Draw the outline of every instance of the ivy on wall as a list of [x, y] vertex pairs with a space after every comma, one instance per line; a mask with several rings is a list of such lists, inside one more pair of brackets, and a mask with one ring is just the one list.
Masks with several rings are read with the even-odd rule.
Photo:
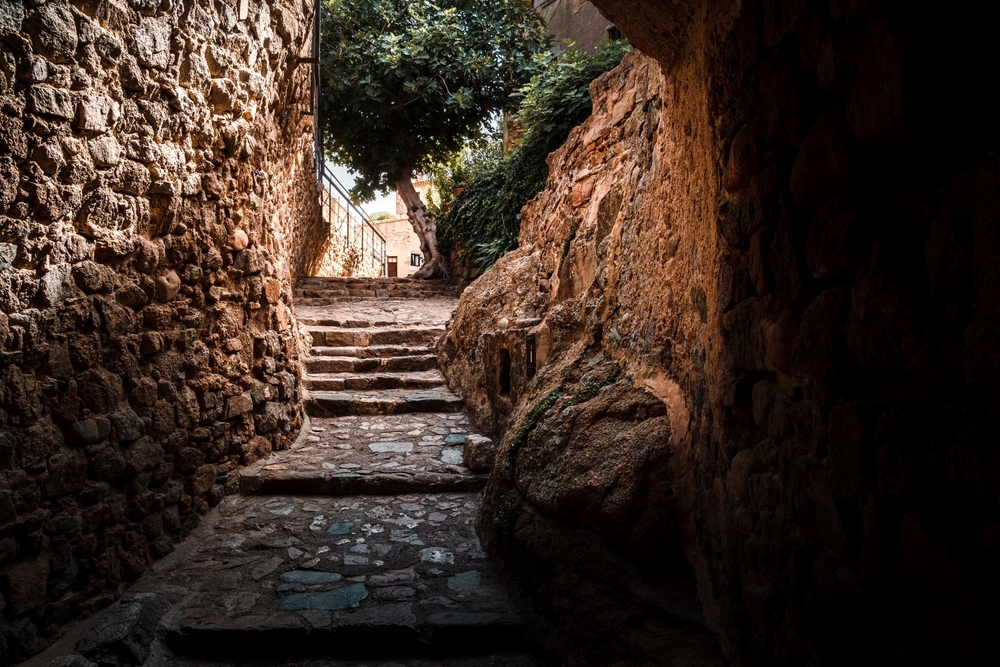
[[463, 188], [452, 202], [450, 210], [439, 210], [439, 227], [442, 239], [449, 249], [463, 249], [466, 264], [483, 272], [505, 254], [517, 247], [521, 208], [544, 188], [548, 175], [546, 157], [564, 143], [570, 131], [589, 117], [592, 108], [588, 87], [595, 78], [617, 66], [630, 48], [626, 41], [618, 40], [603, 43], [592, 54], [576, 48], [557, 56], [547, 50], [536, 57], [538, 72], [516, 95], [519, 102], [517, 112], [509, 119], [521, 133], [506, 156], [502, 158], [501, 139], [495, 135], [490, 141], [466, 148], [457, 159], [439, 169], [440, 176]]

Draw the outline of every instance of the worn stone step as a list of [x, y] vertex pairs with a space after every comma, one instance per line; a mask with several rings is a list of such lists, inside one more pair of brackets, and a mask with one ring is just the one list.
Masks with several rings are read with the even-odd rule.
[[436, 370], [405, 373], [388, 373], [382, 372], [360, 373], [327, 373], [307, 375], [304, 380], [305, 388], [315, 391], [332, 391], [378, 389], [423, 389], [443, 386], [445, 382], [443, 375]]
[[305, 402], [306, 410], [310, 416], [327, 417], [346, 415], [366, 415], [393, 414], [413, 412], [459, 412], [462, 408], [462, 400], [455, 395], [445, 391], [419, 391], [396, 389], [397, 390], [365, 391], [312, 392]]
[[360, 347], [374, 345], [433, 345], [444, 332], [444, 326], [413, 326], [411, 327], [359, 328], [325, 327], [308, 327], [307, 332], [311, 337], [313, 346], [347, 346]]
[[346, 357], [369, 358], [385, 358], [409, 356], [425, 356], [434, 354], [433, 348], [429, 346], [385, 345], [377, 345], [373, 346], [347, 346], [337, 347], [315, 346], [310, 349], [310, 355], [321, 357]]
[[424, 286], [414, 285], [402, 286], [360, 285], [358, 286], [328, 286], [300, 287], [295, 290], [296, 297], [349, 296], [373, 296], [378, 292], [384, 292], [394, 297], [404, 293], [409, 294], [434, 295], [454, 295], [456, 289], [452, 286]]
[[373, 328], [402, 327], [406, 325], [389, 318], [383, 319], [369, 319], [347, 318], [335, 316], [314, 316], [308, 317], [300, 316], [298, 319], [299, 324], [308, 327], [327, 327], [350, 328]]
[[351, 356], [339, 357], [329, 356], [307, 357], [304, 361], [307, 374], [344, 373], [361, 373], [381, 371], [390, 372], [419, 372], [433, 369], [437, 367], [437, 356], [432, 354], [423, 355], [365, 358]]
[[310, 496], [228, 496], [197, 530], [198, 544], [181, 546], [139, 581], [135, 588], [147, 590], [169, 589], [178, 601], [161, 622], [161, 634], [174, 654], [206, 656], [289, 656], [322, 655], [333, 658], [390, 656], [467, 655], [501, 650], [516, 651], [522, 647], [526, 624], [506, 594], [493, 565], [487, 560], [475, 534], [477, 494], [440, 492], [428, 494], [361, 496], [351, 498]]
[[405, 301], [424, 300], [432, 296], [442, 296], [453, 297], [454, 294], [429, 295], [422, 293], [398, 293], [390, 295], [386, 292], [380, 291], [376, 293], [368, 293], [358, 296], [343, 295], [339, 296], [332, 296], [298, 297], [295, 301], [296, 307], [304, 306], [309, 307], [335, 306], [360, 300], [382, 299], [386, 300]]
[[383, 472], [365, 471], [361, 473], [349, 471], [338, 471], [263, 470], [240, 474], [240, 491], [245, 494], [270, 495], [276, 494], [346, 496], [359, 495], [474, 492], [484, 488], [489, 475], [471, 473], [465, 474], [430, 472]]

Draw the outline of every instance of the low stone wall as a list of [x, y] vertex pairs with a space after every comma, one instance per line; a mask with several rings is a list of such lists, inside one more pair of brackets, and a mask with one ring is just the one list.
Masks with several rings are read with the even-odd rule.
[[236, 482], [233, 470], [290, 444], [301, 421], [290, 288], [323, 241], [311, 151], [308, 68], [297, 60], [309, 51], [312, 3], [275, 0], [89, 0], [22, 3], [0, 0], [0, 663], [20, 659], [35, 651], [69, 619], [110, 602], [155, 559], [167, 553]]
[[[485, 429], [504, 435], [489, 487], [482, 528], [493, 548], [514, 564], [529, 562], [521, 578], [540, 613], [557, 619], [582, 607], [603, 621], [608, 615], [577, 592], [596, 577], [587, 571], [556, 589], [541, 575], [553, 533], [538, 516], [597, 534], [655, 579], [683, 552], [697, 580], [702, 613], [733, 665], [996, 663], [1000, 506], [997, 501], [998, 327], [998, 132], [980, 78], [1000, 66], [989, 44], [986, 12], [970, 3], [930, 12], [886, 2], [594, 0], [642, 51], [593, 84], [594, 115], [551, 157], [548, 188], [523, 210], [519, 247], [468, 288], [439, 352], [447, 378]], [[642, 412], [609, 404], [627, 386], [657, 397], [667, 411], [659, 440], [622, 438]], [[584, 624], [577, 643], [610, 636], [640, 664], [659, 664], [656, 644]], [[534, 336], [537, 372], [530, 377], [524, 345]], [[512, 385], [508, 396], [494, 396], [505, 373]], [[654, 482], [670, 479], [671, 494]]]

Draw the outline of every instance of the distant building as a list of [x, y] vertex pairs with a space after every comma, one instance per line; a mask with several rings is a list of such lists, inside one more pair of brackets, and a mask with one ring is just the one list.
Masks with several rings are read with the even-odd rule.
[[622, 39], [621, 32], [603, 16], [599, 12], [596, 7], [586, 0], [534, 0], [534, 6], [544, 19], [553, 38], [553, 50], [558, 54], [564, 47], [563, 40], [570, 39], [578, 43], [585, 49], [591, 51], [600, 44], [611, 39]]
[[[386, 277], [408, 277], [417, 271], [423, 264], [423, 254], [421, 250], [419, 238], [414, 231], [407, 215], [406, 206], [397, 193], [395, 218], [374, 222], [386, 238]], [[414, 187], [425, 204], [431, 184], [429, 179], [419, 173], [414, 181]]]

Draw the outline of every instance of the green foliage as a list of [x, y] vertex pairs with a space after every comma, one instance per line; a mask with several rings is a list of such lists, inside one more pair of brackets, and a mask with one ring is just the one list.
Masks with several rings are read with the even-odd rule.
[[601, 389], [616, 382], [621, 372], [620, 367], [615, 366], [606, 377], [600, 380], [593, 380], [585, 382], [564, 405], [563, 409], [586, 402], [594, 398]]
[[588, 87], [593, 80], [618, 64], [631, 47], [625, 41], [612, 41], [601, 45], [593, 54], [577, 49], [557, 57], [548, 51], [536, 55], [535, 62], [540, 71], [515, 95], [521, 104], [511, 121], [523, 132], [505, 160], [484, 160], [468, 170], [472, 175], [463, 191], [455, 200], [452, 210], [438, 223], [443, 244], [465, 246], [468, 258], [484, 271], [504, 254], [517, 246], [521, 208], [544, 188], [548, 175], [546, 157], [564, 143], [570, 131], [589, 117], [591, 109]]
[[484, 124], [481, 136], [468, 142], [441, 162], [431, 165], [425, 173], [430, 178], [431, 184], [428, 207], [436, 217], [440, 217], [454, 201], [456, 188], [464, 188], [468, 182], [485, 170], [502, 161], [502, 130], [498, 121], [491, 118], [491, 122]]
[[512, 92], [527, 81], [535, 66], [534, 55], [546, 46], [545, 32], [537, 13], [521, 0], [422, 0], [323, 0], [321, 19], [321, 113], [327, 154], [360, 174], [352, 193], [364, 200], [391, 188], [404, 169], [424, 170], [461, 148], [466, 140], [478, 136], [483, 122], [493, 113], [510, 105]]
[[516, 489], [507, 491], [501, 498], [494, 510], [493, 515], [493, 523], [500, 535], [507, 539], [512, 537], [515, 526], [523, 510], [523, 502], [520, 494]]
[[551, 391], [531, 408], [519, 426], [517, 434], [511, 443], [506, 454], [506, 464], [512, 465], [520, 449], [525, 443], [527, 439], [542, 418], [565, 393], [565, 389], [559, 387]]
[[[552, 390], [534, 404], [519, 425], [515, 438], [511, 442], [506, 453], [506, 462], [508, 466], [513, 465], [519, 451], [540, 421], [548, 412], [568, 391], [567, 387], [561, 386]], [[588, 401], [595, 397], [601, 389], [615, 383], [619, 378], [621, 371], [620, 367], [615, 366], [604, 378], [597, 380], [590, 380], [583, 383], [567, 400], [560, 409], [565, 409]]]
[[397, 218], [394, 214], [384, 211], [379, 211], [369, 216], [372, 221], [376, 221], [391, 220]]

